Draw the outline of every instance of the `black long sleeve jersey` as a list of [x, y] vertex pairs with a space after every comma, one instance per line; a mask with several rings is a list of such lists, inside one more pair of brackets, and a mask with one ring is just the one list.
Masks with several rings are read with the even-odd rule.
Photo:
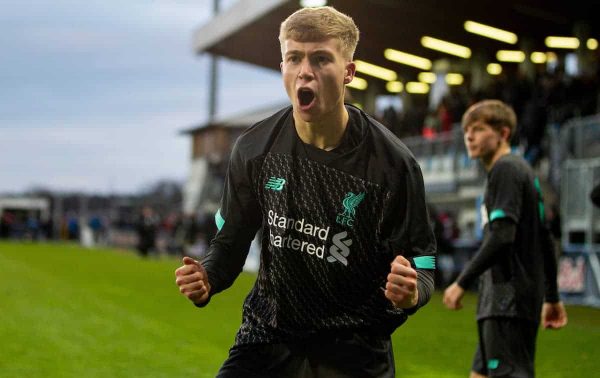
[[[557, 264], [554, 244], [549, 231], [545, 224], [544, 206], [540, 184], [527, 162], [518, 156], [509, 154], [500, 158], [489, 172], [481, 211], [484, 229], [484, 241], [480, 249], [458, 279], [459, 284], [467, 288], [477, 277], [481, 277], [479, 284], [479, 298], [477, 314], [478, 320], [493, 317], [516, 317], [539, 323], [542, 301], [555, 302], [559, 300], [557, 285]], [[510, 228], [510, 237], [502, 236]], [[504, 242], [496, 241], [501, 238]]]
[[[409, 150], [382, 125], [357, 108], [347, 105], [350, 118], [340, 145], [332, 151], [324, 151], [302, 142], [296, 132], [290, 106], [248, 129], [237, 141], [231, 155], [220, 209], [216, 216], [219, 229], [203, 262], [207, 272], [213, 295], [230, 286], [241, 271], [252, 239], [258, 230], [262, 231], [260, 267], [257, 279], [243, 306], [243, 321], [236, 338], [236, 345], [263, 343], [290, 342], [330, 333], [361, 331], [389, 334], [406, 320], [407, 316], [428, 301], [432, 290], [436, 243], [428, 221], [421, 170]], [[414, 310], [395, 309], [383, 292], [393, 259], [400, 254], [408, 258], [418, 272], [419, 302]]]

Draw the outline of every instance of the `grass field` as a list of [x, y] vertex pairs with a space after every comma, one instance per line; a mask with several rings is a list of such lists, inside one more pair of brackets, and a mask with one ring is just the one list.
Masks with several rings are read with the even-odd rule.
[[[241, 303], [256, 277], [243, 273], [231, 289], [215, 297], [209, 306], [198, 310], [179, 294], [174, 282], [173, 272], [180, 262], [173, 258], [141, 259], [131, 252], [95, 249], [89, 250], [70, 244], [40, 244], [0, 243], [0, 377], [213, 377], [226, 356], [241, 320]], [[475, 295], [469, 295], [461, 312], [449, 312], [442, 307], [440, 293], [436, 293], [431, 302], [393, 335], [398, 377], [467, 377], [476, 339], [474, 316]], [[600, 310], [570, 306], [568, 328], [557, 332], [540, 331], [536, 367], [538, 377], [580, 377], [599, 376], [600, 368]]]

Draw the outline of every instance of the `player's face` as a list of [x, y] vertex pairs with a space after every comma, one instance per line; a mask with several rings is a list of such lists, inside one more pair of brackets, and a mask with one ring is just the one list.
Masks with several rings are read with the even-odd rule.
[[502, 145], [503, 139], [501, 133], [486, 123], [481, 121], [477, 121], [463, 127], [465, 145], [470, 158], [477, 158], [485, 161], [491, 159]]
[[336, 111], [343, 111], [343, 105], [345, 85], [351, 81], [355, 72], [355, 64], [345, 59], [340, 51], [338, 39], [329, 39], [317, 42], [299, 42], [288, 38], [284, 45], [281, 67], [284, 85], [295, 112], [304, 122], [316, 122]]

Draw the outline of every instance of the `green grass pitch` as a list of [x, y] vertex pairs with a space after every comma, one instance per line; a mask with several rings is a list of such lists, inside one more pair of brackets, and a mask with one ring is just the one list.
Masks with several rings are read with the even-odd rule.
[[[130, 251], [87, 249], [68, 244], [0, 243], [0, 377], [181, 377], [186, 376], [213, 377], [226, 356], [241, 320], [241, 303], [255, 280], [255, 275], [243, 273], [229, 290], [215, 297], [209, 306], [199, 310], [180, 295], [174, 282], [174, 269], [180, 265], [178, 260], [166, 257], [143, 260]], [[439, 291], [433, 297], [430, 303], [393, 334], [398, 377], [467, 377], [476, 340], [474, 316], [475, 294], [467, 295], [463, 311], [453, 312], [443, 309]], [[581, 307], [569, 306], [569, 325], [562, 331], [540, 331], [536, 361], [537, 377], [586, 377], [600, 372], [600, 310]]]

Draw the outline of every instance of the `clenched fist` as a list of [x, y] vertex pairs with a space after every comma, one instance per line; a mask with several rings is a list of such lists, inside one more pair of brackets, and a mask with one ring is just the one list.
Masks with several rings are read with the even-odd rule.
[[391, 270], [387, 277], [387, 282], [385, 288], [385, 296], [393, 303], [395, 307], [404, 309], [414, 307], [418, 301], [417, 278], [417, 274], [416, 270], [412, 268], [410, 263], [405, 257], [398, 255], [391, 264]]
[[202, 265], [197, 261], [189, 257], [184, 257], [182, 261], [184, 265], [175, 270], [176, 284], [178, 285], [180, 292], [196, 305], [204, 304], [208, 299], [211, 288], [208, 279], [206, 271]]

